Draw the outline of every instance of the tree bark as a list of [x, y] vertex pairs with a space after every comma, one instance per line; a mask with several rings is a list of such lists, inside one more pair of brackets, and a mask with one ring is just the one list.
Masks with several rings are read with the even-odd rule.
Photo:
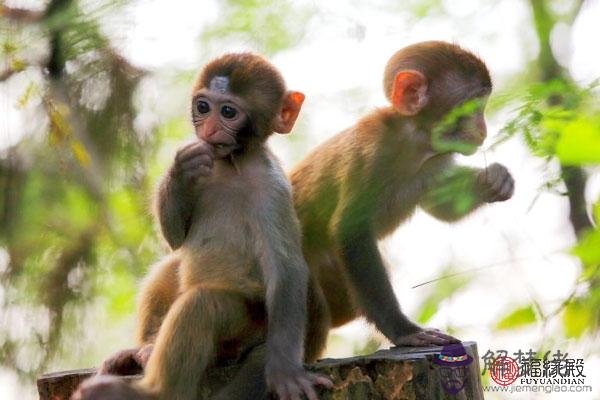
[[[432, 361], [433, 357], [441, 352], [442, 347], [405, 347], [379, 351], [370, 355], [339, 359], [325, 359], [307, 367], [311, 370], [326, 375], [334, 382], [333, 389], [321, 389], [319, 395], [322, 400], [399, 400], [407, 399], [464, 400], [483, 400], [483, 392], [480, 380], [479, 358], [475, 342], [464, 342], [464, 347], [473, 360], [466, 370], [466, 386], [456, 395], [449, 394], [441, 384], [438, 367]], [[95, 368], [46, 374], [38, 379], [38, 389], [41, 400], [67, 400], [81, 382], [96, 373]], [[238, 370], [239, 364], [210, 370], [198, 398], [206, 398], [228, 383]], [[140, 379], [138, 375], [123, 378], [129, 380]]]

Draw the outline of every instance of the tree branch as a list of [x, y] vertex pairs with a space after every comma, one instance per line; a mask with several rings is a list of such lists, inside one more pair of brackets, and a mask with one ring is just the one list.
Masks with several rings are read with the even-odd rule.
[[11, 76], [20, 71], [14, 68], [8, 68], [1, 72], [0, 73], [0, 82], [3, 82], [9, 79]]
[[[538, 56], [538, 61], [542, 81], [547, 82], [555, 79], [570, 80], [568, 74], [559, 64], [552, 52], [550, 36], [557, 20], [549, 11], [545, 0], [529, 0], [532, 8], [535, 28], [540, 46], [540, 52]], [[587, 213], [585, 198], [586, 175], [582, 168], [574, 166], [566, 166], [561, 164], [561, 176], [567, 188], [570, 208], [569, 219], [578, 239], [585, 230], [594, 227]], [[575, 20], [582, 7], [585, 0], [579, 0], [573, 9], [569, 17], [571, 22]], [[548, 100], [552, 104], [561, 104], [562, 98], [554, 97]]]
[[561, 68], [553, 54], [551, 46], [550, 37], [553, 28], [556, 23], [556, 19], [548, 9], [545, 0], [530, 0], [530, 4], [532, 8], [534, 20], [534, 26], [537, 34], [540, 50], [538, 57], [538, 62], [541, 74], [541, 80], [545, 82], [548, 81], [561, 78], [563, 74], [562, 68]]
[[593, 228], [592, 222], [587, 212], [585, 197], [586, 177], [585, 171], [582, 168], [574, 166], [566, 166], [561, 164], [562, 174], [562, 178], [568, 190], [568, 197], [570, 208], [569, 218], [577, 237], [580, 238], [583, 233], [587, 230]]
[[27, 9], [9, 7], [4, 5], [0, 5], [0, 16], [16, 22], [31, 23], [38, 22], [42, 20], [45, 15], [45, 11], [38, 11]]

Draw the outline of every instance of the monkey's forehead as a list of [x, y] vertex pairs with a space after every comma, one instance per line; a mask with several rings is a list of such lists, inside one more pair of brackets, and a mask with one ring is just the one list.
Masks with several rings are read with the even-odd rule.
[[226, 91], [244, 97], [249, 96], [254, 97], [258, 94], [267, 101], [273, 98], [279, 101], [285, 92], [285, 84], [283, 78], [277, 69], [264, 58], [248, 53], [243, 53], [237, 54], [227, 54], [212, 61], [205, 66], [201, 71], [196, 82], [196, 88], [203, 87], [212, 89], [215, 91]]
[[229, 87], [230, 81], [228, 77], [224, 76], [214, 76], [210, 81], [208, 87], [209, 90], [220, 93], [224, 94], [229, 92]]
[[199, 92], [210, 93], [211, 97], [216, 97], [217, 95], [228, 96], [234, 96], [248, 99], [249, 100], [254, 98], [258, 95], [265, 95], [263, 88], [266, 85], [262, 85], [260, 81], [249, 79], [243, 75], [232, 73], [232, 75], [222, 74], [223, 73], [209, 77], [205, 77], [197, 81], [196, 91], [194, 93], [196, 96]]
[[430, 78], [430, 83], [428, 89], [430, 95], [437, 96], [446, 100], [453, 104], [457, 104], [467, 99], [481, 98], [482, 100], [488, 97], [491, 93], [492, 87], [482, 77], [476, 76], [467, 76], [456, 71], [448, 70], [450, 71], [440, 71], [440, 74]]

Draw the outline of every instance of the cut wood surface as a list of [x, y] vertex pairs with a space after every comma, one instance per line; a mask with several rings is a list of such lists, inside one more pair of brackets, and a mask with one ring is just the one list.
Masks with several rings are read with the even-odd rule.
[[[433, 357], [441, 352], [442, 347], [404, 347], [378, 351], [370, 355], [339, 359], [325, 359], [307, 367], [311, 370], [329, 376], [334, 383], [334, 388], [320, 391], [320, 400], [355, 400], [458, 399], [479, 400], [484, 398], [480, 380], [479, 360], [476, 343], [472, 342], [462, 343], [468, 353], [474, 360], [467, 368], [466, 386], [456, 395], [449, 394], [442, 386], [438, 368], [432, 361]], [[96, 369], [86, 369], [47, 374], [40, 377], [37, 382], [40, 400], [67, 400], [81, 382], [94, 374]], [[234, 365], [226, 367], [212, 369], [208, 375], [207, 382], [200, 390], [199, 398], [206, 398], [217, 389], [227, 383], [236, 372], [239, 366]], [[139, 379], [139, 376], [128, 376], [123, 379], [132, 380]]]

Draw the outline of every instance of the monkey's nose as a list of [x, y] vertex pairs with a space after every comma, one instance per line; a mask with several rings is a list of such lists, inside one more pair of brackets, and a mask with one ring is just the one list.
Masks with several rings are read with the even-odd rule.
[[200, 137], [205, 140], [208, 141], [213, 141], [217, 139], [218, 137], [219, 130], [217, 126], [210, 124], [206, 124], [208, 125], [204, 126], [200, 133]]
[[478, 134], [482, 141], [487, 137], [487, 128], [484, 120], [479, 120], [476, 125], [476, 129]]

